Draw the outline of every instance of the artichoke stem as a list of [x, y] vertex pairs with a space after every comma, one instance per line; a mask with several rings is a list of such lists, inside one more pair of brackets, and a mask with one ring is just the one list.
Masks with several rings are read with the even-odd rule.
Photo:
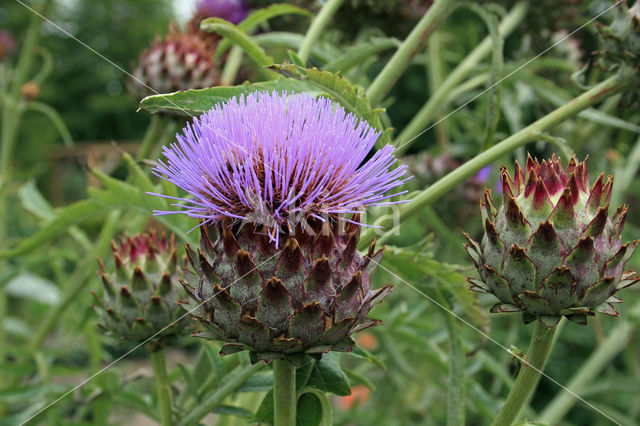
[[516, 380], [502, 408], [492, 424], [494, 426], [510, 426], [517, 418], [522, 409], [533, 393], [539, 380], [541, 373], [551, 349], [557, 327], [549, 329], [539, 320], [536, 323], [536, 327], [530, 343], [529, 353], [524, 358], [527, 362], [522, 364]]
[[151, 358], [153, 366], [155, 378], [155, 384], [160, 408], [161, 420], [161, 426], [172, 426], [172, 404], [170, 383], [168, 378], [165, 355], [164, 349], [161, 347], [155, 347], [151, 352]]
[[295, 366], [286, 360], [278, 359], [273, 361], [274, 381], [274, 426], [296, 426], [296, 406], [297, 402], [295, 384]]

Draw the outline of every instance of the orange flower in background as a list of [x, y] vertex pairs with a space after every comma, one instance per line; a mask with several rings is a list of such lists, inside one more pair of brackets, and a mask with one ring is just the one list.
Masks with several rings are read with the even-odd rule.
[[373, 350], [378, 347], [378, 343], [377, 338], [372, 334], [367, 332], [363, 332], [356, 336], [356, 344], [364, 349], [369, 350]]
[[348, 410], [352, 408], [356, 402], [359, 407], [360, 406], [367, 402], [371, 392], [369, 388], [363, 385], [359, 385], [351, 388], [351, 394], [338, 399], [338, 406], [344, 410]]

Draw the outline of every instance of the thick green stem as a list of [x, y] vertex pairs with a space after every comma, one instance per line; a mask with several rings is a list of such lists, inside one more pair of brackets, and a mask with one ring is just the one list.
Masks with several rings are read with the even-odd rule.
[[[518, 148], [538, 139], [540, 134], [565, 120], [578, 114], [579, 112], [638, 83], [638, 78], [634, 72], [626, 72], [611, 77], [540, 119], [473, 158], [443, 177], [413, 198], [411, 202], [403, 205], [399, 209], [399, 218], [400, 223], [422, 210], [423, 207], [435, 201], [487, 165]], [[359, 247], [367, 247], [376, 235], [372, 227], [362, 234]], [[387, 217], [375, 224], [387, 229], [393, 225], [393, 218]], [[380, 237], [378, 242], [384, 242], [391, 234], [390, 232]]]
[[297, 401], [296, 397], [295, 380], [295, 366], [286, 360], [273, 360], [274, 387], [274, 426], [296, 426], [296, 405]]
[[[449, 338], [449, 383], [447, 399], [447, 426], [459, 426], [465, 424], [465, 354], [460, 337], [459, 329], [451, 313], [444, 309], [439, 309], [445, 324]], [[436, 291], [434, 297], [443, 307], [451, 307], [444, 296], [438, 291]]]
[[609, 365], [613, 358], [626, 347], [636, 328], [630, 322], [622, 322], [615, 327], [612, 332], [606, 339], [581, 367], [577, 373], [570, 381], [564, 389], [551, 401], [540, 415], [539, 420], [547, 425], [559, 424], [564, 417], [577, 401], [576, 393], [579, 394], [588, 384], [593, 383], [600, 374], [603, 368]]
[[162, 132], [164, 125], [165, 121], [159, 113], [152, 115], [148, 126], [146, 130], [136, 157], [138, 160], [146, 158], [152, 151], [158, 140], [158, 139]]
[[526, 362], [522, 362], [517, 378], [502, 408], [492, 424], [494, 426], [510, 426], [517, 418], [522, 409], [533, 393], [536, 387], [553, 343], [553, 338], [557, 328], [548, 329], [542, 322], [538, 320], [531, 341], [528, 354], [524, 358]]
[[342, 4], [344, 0], [328, 0], [322, 7], [318, 15], [313, 20], [307, 32], [298, 52], [299, 57], [305, 64], [307, 61], [314, 44], [320, 36], [322, 32], [336, 12]]
[[392, 57], [375, 79], [367, 90], [367, 96], [372, 106], [376, 106], [380, 103], [409, 65], [416, 54], [420, 51], [431, 34], [456, 6], [459, 0], [436, 0], [425, 15], [421, 19]]
[[[479, 63], [491, 53], [492, 45], [492, 39], [488, 35], [447, 77], [432, 94], [429, 99], [397, 137], [395, 143], [398, 147], [398, 153], [402, 153], [411, 146], [409, 142], [428, 126], [442, 109], [444, 104], [448, 101], [450, 92], [464, 80], [468, 75], [474, 71]], [[499, 26], [499, 31], [502, 36], [506, 38], [518, 25], [525, 17], [528, 7], [528, 2], [518, 2], [510, 12], [504, 18]]]
[[160, 346], [151, 351], [151, 356], [154, 372], [156, 389], [160, 410], [161, 426], [172, 426], [172, 409], [171, 386], [168, 377], [166, 363], [165, 352], [162, 346]]
[[203, 418], [224, 401], [224, 399], [236, 390], [254, 374], [264, 367], [261, 363], [255, 363], [237, 367], [229, 374], [224, 378], [224, 382], [212, 393], [204, 398], [198, 405], [198, 406], [181, 419], [177, 426], [189, 426], [197, 424]]

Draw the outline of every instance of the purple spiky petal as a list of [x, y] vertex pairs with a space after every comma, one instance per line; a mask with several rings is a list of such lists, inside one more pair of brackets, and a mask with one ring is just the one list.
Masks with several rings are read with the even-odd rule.
[[173, 183], [191, 196], [177, 198], [183, 210], [155, 212], [159, 214], [184, 213], [205, 223], [215, 223], [230, 219], [262, 225], [269, 230], [272, 240], [278, 241], [281, 230], [293, 230], [296, 225], [308, 219], [357, 213], [370, 206], [401, 203], [387, 199], [405, 192], [394, 192], [406, 179], [406, 166], [396, 166], [393, 146], [387, 145], [367, 158], [379, 135], [378, 131], [328, 99], [307, 94], [290, 95], [261, 92], [232, 99], [211, 109], [185, 127], [176, 142], [163, 149], [164, 158], [154, 168], [155, 174]]

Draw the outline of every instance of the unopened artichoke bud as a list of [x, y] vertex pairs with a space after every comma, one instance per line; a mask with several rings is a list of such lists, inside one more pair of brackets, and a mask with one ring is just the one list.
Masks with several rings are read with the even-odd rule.
[[634, 252], [640, 240], [621, 244], [621, 235], [628, 209], [623, 205], [609, 218], [609, 203], [614, 177], [601, 174], [590, 189], [586, 161], [579, 163], [573, 157], [565, 170], [557, 157], [541, 163], [528, 156], [525, 173], [517, 163], [513, 180], [504, 166], [501, 170], [503, 204], [496, 210], [489, 190], [486, 191], [481, 206], [485, 234], [480, 244], [467, 236], [466, 250], [478, 269], [480, 279], [468, 278], [472, 290], [494, 294], [500, 301], [491, 308], [491, 312], [522, 312], [526, 323], [538, 318], [549, 327], [556, 325], [562, 316], [585, 325], [587, 317], [596, 311], [615, 316], [620, 315], [612, 305], [622, 301], [614, 295], [618, 291], [639, 281], [640, 277], [633, 272], [623, 272], [626, 263]]
[[0, 62], [6, 57], [10, 55], [15, 52], [16, 48], [16, 43], [14, 38], [12, 34], [5, 30], [0, 30]]
[[331, 350], [348, 351], [354, 345], [349, 335], [379, 323], [366, 317], [370, 308], [390, 292], [391, 284], [372, 291], [370, 283], [371, 275], [382, 256], [382, 250], [375, 252], [373, 244], [364, 257], [356, 249], [362, 224], [361, 210], [370, 206], [397, 203], [387, 200], [397, 194], [388, 193], [405, 181], [406, 166], [395, 166], [394, 149], [388, 145], [366, 159], [379, 135], [373, 128], [325, 98], [316, 98], [309, 94], [295, 95], [255, 93], [217, 106], [197, 119], [178, 136], [178, 142], [164, 149], [165, 160], [158, 163], [155, 173], [176, 185], [192, 196], [183, 200], [184, 213], [202, 220], [200, 249], [187, 248], [190, 264], [183, 283], [197, 306], [195, 313], [206, 329], [199, 336], [224, 341], [223, 355], [249, 349], [254, 361], [285, 358], [295, 363], [301, 362], [305, 353], [320, 354]]
[[115, 263], [115, 271], [107, 271], [100, 261], [100, 276], [104, 290], [102, 298], [92, 290], [95, 301], [94, 307], [100, 318], [99, 326], [109, 335], [131, 341], [144, 342], [150, 339], [155, 342], [159, 342], [168, 337], [182, 334], [185, 327], [185, 320], [179, 320], [184, 311], [177, 302], [187, 297], [177, 280], [183, 275], [177, 266], [177, 259], [174, 236], [168, 242], [164, 234], [159, 239], [154, 231], [147, 234], [140, 234], [130, 237], [120, 238], [119, 244], [112, 241], [112, 246]]
[[163, 41], [157, 39], [149, 50], [144, 51], [140, 56], [138, 63], [132, 71], [132, 77], [127, 83], [129, 91], [138, 98], [154, 94], [205, 88], [217, 85], [219, 81], [219, 72], [212, 58], [212, 53], [207, 47], [207, 43], [195, 34], [183, 33], [173, 27]]

